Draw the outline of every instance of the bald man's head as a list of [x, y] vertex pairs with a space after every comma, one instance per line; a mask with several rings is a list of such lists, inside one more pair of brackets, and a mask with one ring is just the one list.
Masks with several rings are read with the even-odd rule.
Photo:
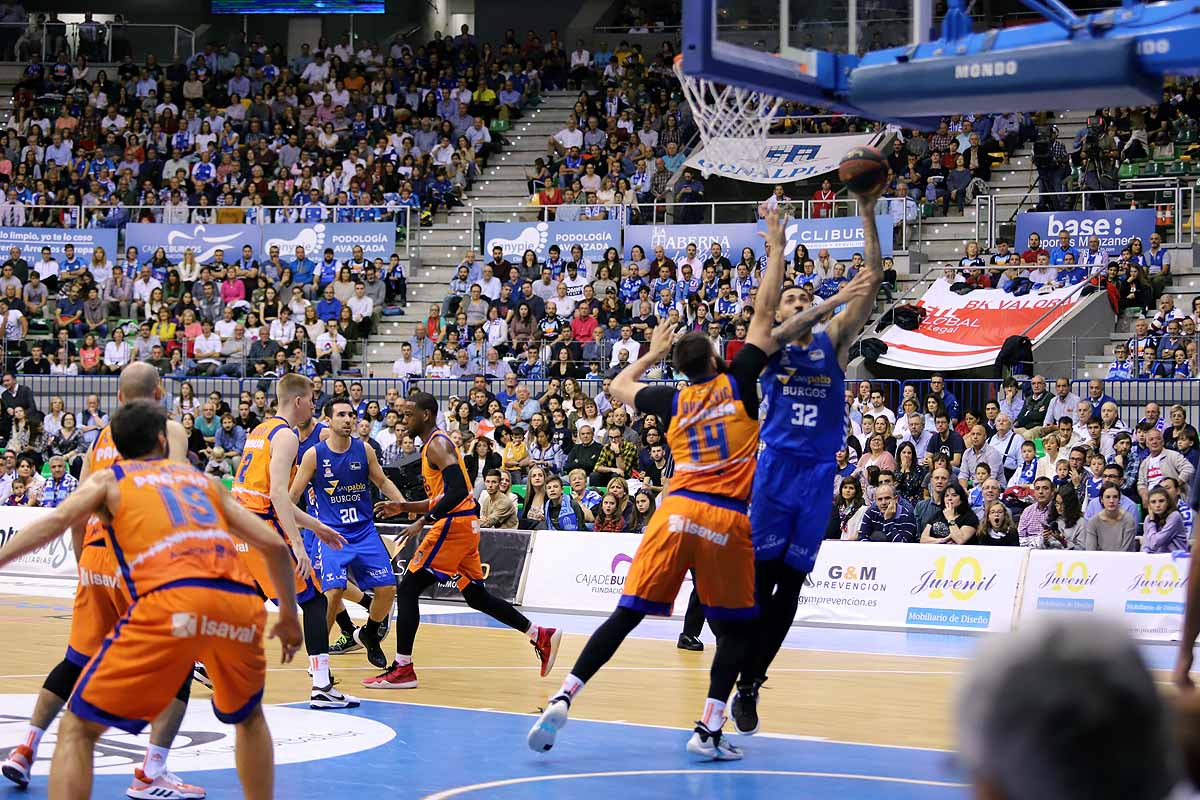
[[158, 370], [147, 362], [134, 362], [129, 364], [121, 371], [118, 386], [118, 399], [122, 404], [136, 400], [161, 400], [160, 380]]

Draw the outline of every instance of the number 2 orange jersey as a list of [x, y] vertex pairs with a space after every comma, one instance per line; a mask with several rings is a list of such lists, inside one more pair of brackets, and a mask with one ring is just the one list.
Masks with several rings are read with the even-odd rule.
[[675, 472], [670, 481], [670, 492], [685, 489], [741, 500], [748, 500], [751, 490], [759, 439], [759, 422], [747, 414], [734, 379], [729, 374], [721, 373], [708, 380], [689, 385], [677, 392], [673, 411], [666, 437], [675, 461]]
[[475, 505], [470, 478], [461, 452], [445, 432], [436, 429], [429, 437], [429, 441], [423, 444], [421, 454], [421, 470], [427, 496], [429, 500], [430, 508], [437, 504], [445, 492], [444, 480], [441, 471], [435, 467], [429, 462], [426, 452], [429, 445], [439, 436], [446, 439], [456, 456], [458, 468], [462, 470], [468, 493], [466, 498], [447, 513], [474, 509]]
[[[109, 468], [121, 458], [113, 440], [110, 426], [105, 426], [100, 431], [86, 457], [89, 475]], [[90, 546], [103, 544], [105, 539], [104, 523], [99, 517], [92, 515], [88, 520], [84, 540], [84, 546]]]
[[146, 461], [122, 461], [110, 467], [118, 481], [119, 499], [116, 511], [112, 516], [110, 539], [125, 581], [134, 600], [168, 584], [199, 580], [225, 580], [251, 586], [253, 580], [237, 554], [237, 545], [222, 511], [220, 492], [211, 479], [191, 466], [157, 459]]
[[235, 498], [247, 509], [259, 514], [267, 514], [272, 512], [270, 468], [271, 456], [271, 439], [281, 431], [289, 428], [288, 422], [280, 417], [276, 416], [265, 420], [255, 427], [247, 437], [240, 463], [236, 473], [233, 491]]

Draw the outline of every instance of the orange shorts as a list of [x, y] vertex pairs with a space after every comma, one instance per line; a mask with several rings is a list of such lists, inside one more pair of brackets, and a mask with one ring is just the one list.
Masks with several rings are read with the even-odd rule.
[[262, 641], [267, 618], [261, 598], [251, 586], [223, 579], [187, 579], [165, 586], [135, 601], [86, 667], [70, 700], [70, 710], [81, 718], [137, 734], [170, 703], [197, 661], [203, 661], [213, 682], [213, 706], [216, 717], [229, 725], [245, 720], [261, 702], [267, 665]]
[[121, 573], [120, 566], [111, 548], [102, 543], [88, 546], [83, 549], [78, 566], [79, 580], [75, 595], [66, 659], [81, 668], [98, 652], [105, 639], [124, 615], [132, 602]]
[[[274, 587], [269, 568], [261, 553], [243, 542], [238, 541], [237, 548], [239, 554], [256, 582], [263, 597], [275, 601], [279, 597]], [[297, 573], [295, 577], [295, 591], [298, 603], [305, 603], [321, 591], [318, 578], [315, 572], [306, 579], [301, 579]], [[286, 541], [286, 536], [274, 514], [257, 514], [259, 518], [266, 522]], [[289, 551], [294, 565], [296, 561], [295, 554], [289, 546]]]
[[750, 535], [750, 523], [743, 503], [718, 496], [682, 490], [668, 495], [654, 514], [635, 555], [624, 585], [624, 591], [619, 606], [654, 615], [669, 615], [687, 572], [691, 571], [707, 619], [747, 619], [756, 616], [754, 581], [754, 553]]
[[441, 582], [453, 581], [460, 591], [472, 582], [483, 582], [484, 576], [479, 550], [479, 519], [474, 510], [454, 513], [433, 523], [422, 539], [408, 567], [409, 572], [424, 568], [430, 572]]

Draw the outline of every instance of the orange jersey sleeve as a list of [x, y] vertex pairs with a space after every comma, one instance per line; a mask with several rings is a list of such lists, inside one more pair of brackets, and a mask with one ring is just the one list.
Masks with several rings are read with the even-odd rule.
[[210, 478], [189, 466], [158, 459], [149, 461], [124, 461], [113, 465], [112, 470], [117, 479], [120, 498], [110, 526], [110, 539], [125, 581], [134, 599], [166, 585], [188, 580], [225, 580], [250, 585], [253, 580], [237, 554], [237, 543], [222, 512], [219, 491]]
[[[105, 426], [100, 431], [96, 439], [86, 455], [86, 462], [88, 466], [89, 475], [109, 468], [120, 460], [120, 455], [113, 440], [110, 426]], [[105, 541], [105, 530], [103, 521], [93, 514], [88, 520], [84, 537], [84, 546], [102, 545]]]
[[670, 491], [684, 489], [747, 501], [751, 491], [759, 438], [759, 422], [748, 415], [732, 378], [727, 374], [719, 374], [710, 380], [686, 386], [678, 392], [675, 409], [667, 431], [667, 441], [675, 461], [675, 472], [670, 481]]
[[247, 438], [242, 457], [235, 475], [233, 494], [238, 501], [249, 510], [259, 514], [266, 514], [272, 512], [270, 471], [271, 453], [271, 441], [278, 432], [289, 427], [287, 422], [279, 417], [271, 417], [256, 426]]
[[455, 454], [458, 468], [462, 471], [468, 493], [466, 498], [447, 513], [452, 514], [461, 511], [473, 510], [475, 505], [470, 478], [461, 452], [445, 432], [438, 430], [429, 436], [429, 441], [423, 444], [422, 448], [421, 469], [426, 492], [431, 508], [438, 502], [445, 492], [444, 481], [441, 471], [431, 464], [427, 456], [427, 447], [438, 437], [444, 437], [449, 444]]

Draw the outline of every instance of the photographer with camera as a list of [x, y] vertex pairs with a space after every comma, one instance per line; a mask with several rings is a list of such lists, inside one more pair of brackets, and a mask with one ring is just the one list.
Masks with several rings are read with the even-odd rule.
[[[1118, 184], [1115, 168], [1115, 157], [1118, 151], [1115, 137], [1111, 132], [1106, 132], [1103, 119], [1098, 117], [1089, 117], [1077, 138], [1077, 156], [1079, 167], [1079, 188], [1086, 191], [1098, 192], [1115, 190]], [[1102, 194], [1084, 194], [1083, 210], [1108, 210], [1109, 204], [1106, 195]]]
[[1063, 194], [1065, 180], [1070, 171], [1070, 157], [1065, 147], [1058, 139], [1058, 126], [1039, 127], [1033, 147], [1033, 161], [1038, 174], [1038, 179], [1042, 196], [1039, 200], [1039, 207], [1051, 211], [1064, 210], [1069, 206]]

